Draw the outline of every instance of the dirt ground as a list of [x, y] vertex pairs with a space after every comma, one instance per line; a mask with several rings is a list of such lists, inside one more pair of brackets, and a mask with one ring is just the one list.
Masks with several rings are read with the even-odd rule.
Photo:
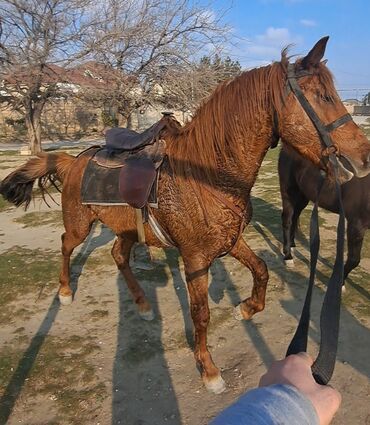
[[[248, 322], [235, 321], [232, 307], [250, 294], [252, 281], [250, 272], [230, 257], [217, 260], [211, 268], [209, 294], [211, 317], [209, 343], [213, 357], [227, 383], [227, 390], [221, 395], [210, 394], [203, 387], [192, 354], [192, 331], [182, 261], [176, 250], [154, 250], [153, 270], [134, 269], [154, 308], [156, 317], [151, 323], [140, 319], [110, 255], [114, 237], [108, 229], [97, 224], [84, 244], [75, 250], [72, 262], [73, 285], [76, 292], [73, 305], [61, 307], [55, 296], [58, 286], [60, 236], [63, 230], [59, 205], [52, 204], [51, 210], [37, 199], [27, 212], [0, 201], [0, 424], [50, 425], [54, 424], [203, 425], [246, 390], [257, 385], [260, 376], [274, 359], [283, 357], [295, 329], [302, 305], [308, 276], [308, 260], [307, 231], [309, 211], [304, 212], [301, 222], [302, 234], [298, 239], [294, 269], [287, 269], [282, 262], [281, 251], [280, 201], [276, 171], [277, 149], [268, 154], [253, 192], [254, 218], [244, 235], [250, 245], [267, 263], [270, 273], [266, 309]], [[337, 425], [370, 425], [370, 307], [370, 237], [368, 233], [364, 245], [361, 265], [349, 277], [343, 302], [338, 360], [332, 384], [342, 392], [343, 404], [333, 423]], [[333, 260], [336, 216], [321, 211], [322, 247], [314, 298], [309, 352], [315, 355], [319, 338], [319, 310]], [[8, 151], [0, 156], [0, 179], [24, 161], [24, 157]]]

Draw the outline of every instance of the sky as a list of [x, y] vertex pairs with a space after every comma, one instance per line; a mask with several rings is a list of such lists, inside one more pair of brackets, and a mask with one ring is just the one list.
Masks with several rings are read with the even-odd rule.
[[364, 95], [370, 91], [370, 0], [216, 0], [212, 8], [216, 10], [228, 9], [223, 20], [230, 25], [237, 44], [231, 48], [230, 55], [234, 60], [238, 59], [244, 69], [267, 64], [274, 60], [279, 60], [281, 49], [289, 44], [294, 44], [290, 52], [301, 56], [306, 54], [321, 37], [328, 35], [330, 36], [325, 55], [328, 60], [328, 66], [334, 75], [337, 89], [342, 99], [353, 98], [362, 99]]

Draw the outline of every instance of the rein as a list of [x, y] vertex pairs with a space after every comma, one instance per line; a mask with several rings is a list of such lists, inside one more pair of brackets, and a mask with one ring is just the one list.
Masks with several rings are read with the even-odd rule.
[[[318, 384], [326, 385], [330, 380], [334, 370], [338, 344], [341, 299], [344, 263], [343, 259], [344, 251], [344, 213], [338, 172], [339, 166], [336, 154], [337, 148], [333, 143], [329, 133], [352, 119], [351, 114], [346, 114], [329, 124], [324, 125], [310, 104], [299, 86], [297, 79], [310, 74], [304, 71], [296, 74], [293, 63], [288, 65], [288, 87], [294, 94], [317, 130], [327, 156], [334, 170], [336, 192], [339, 202], [339, 217], [337, 229], [336, 257], [332, 274], [329, 280], [321, 311], [320, 320], [321, 335], [319, 353], [312, 367], [313, 377]], [[310, 318], [310, 308], [315, 277], [320, 241], [318, 218], [318, 199], [325, 178], [321, 178], [318, 187], [316, 201], [312, 212], [310, 226], [310, 274], [306, 297], [297, 329], [287, 351], [287, 355], [294, 354], [307, 350], [308, 337]]]

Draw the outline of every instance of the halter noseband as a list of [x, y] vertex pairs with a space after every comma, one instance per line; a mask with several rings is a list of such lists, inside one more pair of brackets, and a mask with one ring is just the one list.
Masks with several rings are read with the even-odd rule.
[[349, 121], [353, 121], [351, 115], [348, 113], [335, 120], [329, 124], [324, 125], [313, 108], [305, 96], [298, 83], [298, 79], [312, 74], [310, 72], [303, 70], [296, 72], [294, 64], [288, 64], [287, 87], [287, 95], [290, 89], [293, 92], [299, 102], [316, 129], [324, 148], [323, 151], [323, 155], [328, 157], [333, 165], [333, 157], [337, 153], [338, 149], [331, 139], [330, 133], [334, 130], [343, 125]]

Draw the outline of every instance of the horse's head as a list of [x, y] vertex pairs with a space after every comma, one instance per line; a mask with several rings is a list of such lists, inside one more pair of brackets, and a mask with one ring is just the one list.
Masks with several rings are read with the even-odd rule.
[[329, 37], [325, 37], [318, 41], [309, 53], [303, 58], [298, 60], [293, 64], [287, 65], [287, 73], [285, 99], [284, 106], [279, 114], [279, 131], [282, 141], [290, 146], [324, 170], [331, 172], [331, 159], [334, 153], [339, 160], [341, 181], [347, 181], [354, 175], [362, 177], [370, 173], [370, 144], [362, 131], [353, 121], [345, 108], [334, 87], [332, 76], [322, 60]]

